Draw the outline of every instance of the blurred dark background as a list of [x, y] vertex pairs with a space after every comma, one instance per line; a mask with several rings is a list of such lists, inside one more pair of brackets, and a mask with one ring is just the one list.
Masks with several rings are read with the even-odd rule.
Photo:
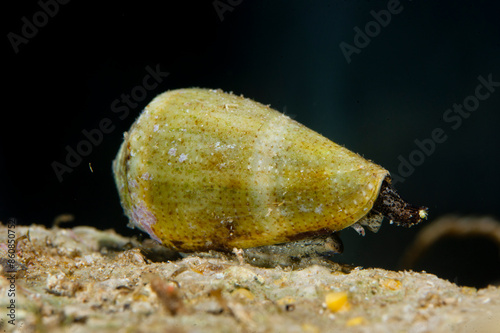
[[[445, 214], [500, 216], [499, 194], [500, 87], [496, 87], [461, 124], [445, 119], [446, 110], [474, 95], [479, 76], [500, 83], [500, 36], [499, 5], [491, 1], [466, 0], [462, 1], [376, 1], [283, 1], [243, 0], [151, 2], [73, 2], [38, 1], [9, 2], [3, 12], [6, 96], [7, 107], [3, 107], [0, 148], [0, 221], [14, 216], [20, 224], [42, 224], [50, 226], [58, 214], [69, 213], [75, 216], [73, 225], [91, 225], [101, 229], [113, 228], [120, 233], [131, 236], [138, 233], [127, 228], [111, 173], [111, 163], [126, 131], [146, 104], [156, 95], [166, 90], [192, 86], [218, 88], [244, 95], [291, 115], [298, 121], [401, 176], [401, 158], [419, 163], [395, 187], [408, 202], [429, 206], [431, 220]], [[410, 229], [397, 228], [386, 223], [378, 233], [360, 237], [351, 229], [341, 232], [346, 251], [338, 260], [366, 267], [397, 268], [398, 260], [421, 226]], [[66, 146], [74, 148], [85, 138], [82, 131], [96, 129], [103, 118], [110, 118], [114, 127], [70, 173], [64, 173], [60, 183], [52, 167], [54, 160], [65, 164]], [[112, 112], [112, 103], [143, 83], [147, 66], [170, 74], [123, 118]], [[435, 128], [441, 128], [447, 138], [444, 143], [437, 143], [429, 157], [420, 152], [414, 140], [427, 141]], [[461, 259], [473, 261], [487, 253], [473, 251], [474, 246]], [[360, 46], [346, 58], [340, 44], [350, 48]], [[380, 11], [389, 9], [397, 12], [388, 19]], [[357, 31], [366, 29], [371, 36], [356, 37]], [[462, 277], [451, 271], [452, 278], [460, 284]], [[384, 25], [376, 22], [372, 11], [377, 12]]]

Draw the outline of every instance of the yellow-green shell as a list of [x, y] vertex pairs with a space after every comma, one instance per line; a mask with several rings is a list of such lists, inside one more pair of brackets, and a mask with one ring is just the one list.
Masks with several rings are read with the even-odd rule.
[[213, 249], [226, 250], [282, 243], [340, 230], [350, 226], [359, 220], [370, 211], [377, 197], [383, 180], [388, 174], [387, 170], [338, 145], [279, 112], [252, 100], [217, 90], [199, 89], [181, 89], [166, 92], [156, 97], [145, 109], [128, 132], [112, 165], [123, 208], [132, 223], [166, 246], [183, 251], [192, 251]]

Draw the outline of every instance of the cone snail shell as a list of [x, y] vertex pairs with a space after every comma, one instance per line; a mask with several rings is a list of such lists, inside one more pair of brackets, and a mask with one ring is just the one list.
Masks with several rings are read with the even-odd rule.
[[417, 223], [426, 216], [426, 208], [412, 206], [403, 201], [390, 186], [389, 171], [340, 146], [270, 107], [242, 97], [216, 90], [192, 88], [169, 91], [156, 97], [146, 108], [124, 136], [124, 140], [113, 163], [113, 172], [123, 208], [131, 223], [147, 233], [154, 239], [168, 247], [184, 252], [214, 249], [228, 250], [289, 242], [331, 233], [353, 226], [359, 230], [363, 224], [376, 232], [383, 216], [407, 226]]

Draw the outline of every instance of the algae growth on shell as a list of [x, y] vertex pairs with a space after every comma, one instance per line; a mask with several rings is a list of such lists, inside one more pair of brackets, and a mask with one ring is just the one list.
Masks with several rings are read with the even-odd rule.
[[[384, 215], [404, 225], [413, 225], [426, 217], [426, 208], [408, 205], [390, 187], [389, 171], [340, 146], [270, 107], [246, 98], [217, 90], [192, 88], [169, 91], [157, 96], [146, 108], [124, 136], [124, 141], [113, 163], [113, 170], [123, 209], [132, 223], [166, 246], [180, 251], [227, 250], [277, 244], [330, 234], [350, 226], [362, 229], [363, 224], [376, 232]], [[381, 188], [388, 196], [380, 199]]]

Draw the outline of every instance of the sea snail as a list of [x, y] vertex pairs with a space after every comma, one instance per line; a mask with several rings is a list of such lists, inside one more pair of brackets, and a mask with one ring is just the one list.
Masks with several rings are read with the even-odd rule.
[[124, 140], [113, 163], [113, 171], [122, 206], [131, 223], [165, 246], [183, 252], [214, 250], [230, 251], [234, 248], [247, 248], [291, 242], [328, 235], [350, 226], [362, 234], [364, 226], [376, 233], [384, 216], [399, 225], [412, 226], [427, 217], [427, 208], [414, 206], [404, 202], [390, 185], [391, 179], [387, 170], [338, 145], [285, 115], [267, 106], [246, 98], [221, 91], [195, 88], [168, 91], [153, 99], [124, 136]]

